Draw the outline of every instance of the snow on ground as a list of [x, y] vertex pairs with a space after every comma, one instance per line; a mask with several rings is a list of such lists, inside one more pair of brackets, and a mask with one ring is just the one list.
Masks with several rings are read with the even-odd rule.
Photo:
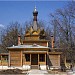
[[[27, 72], [28, 74], [29, 75], [36, 75], [34, 74], [39, 75], [75, 75], [75, 71], [74, 70], [72, 71], [67, 71], [67, 72], [63, 74], [64, 73], [56, 74], [50, 74], [46, 71], [48, 70], [42, 70], [32, 69]], [[22, 67], [12, 67], [4, 66], [0, 66], [0, 70], [1, 70], [14, 69], [19, 69], [24, 70], [24, 68]]]
[[34, 69], [29, 71], [26, 73], [29, 75], [48, 75], [48, 72], [45, 70], [38, 70]]

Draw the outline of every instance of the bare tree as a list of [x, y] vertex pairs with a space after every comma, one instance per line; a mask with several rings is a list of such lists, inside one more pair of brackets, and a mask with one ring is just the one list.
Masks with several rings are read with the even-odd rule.
[[57, 9], [55, 13], [54, 14], [50, 14], [50, 15], [52, 18], [51, 22], [54, 27], [54, 34], [55, 38], [56, 46], [62, 48], [67, 48], [67, 51], [65, 52], [70, 52], [70, 54], [72, 65], [74, 61], [74, 56], [73, 58], [74, 54], [73, 56], [74, 51], [73, 47], [75, 46], [75, 39], [74, 41], [75, 37], [75, 28], [74, 30], [75, 26], [75, 6], [74, 8], [75, 2], [69, 2], [71, 3], [67, 3], [69, 4], [62, 9]]
[[23, 33], [21, 25], [17, 22], [13, 23], [10, 23], [9, 27], [8, 25], [6, 29], [3, 33], [0, 34], [2, 34], [1, 38], [1, 42], [0, 49], [3, 50], [2, 52], [6, 50], [6, 47], [9, 47], [13, 45], [17, 45], [18, 39], [18, 34], [22, 35]]

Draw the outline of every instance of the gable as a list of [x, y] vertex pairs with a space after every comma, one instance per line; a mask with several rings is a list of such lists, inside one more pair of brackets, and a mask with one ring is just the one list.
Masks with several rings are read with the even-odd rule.
[[38, 32], [37, 31], [33, 31], [32, 34], [34, 35], [38, 35]]

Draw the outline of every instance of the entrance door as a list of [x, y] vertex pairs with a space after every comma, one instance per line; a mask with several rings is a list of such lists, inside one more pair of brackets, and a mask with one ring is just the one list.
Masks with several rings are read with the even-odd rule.
[[34, 69], [38, 69], [38, 54], [31, 54], [31, 68]]
[[38, 65], [38, 54], [32, 54], [31, 57], [31, 65]]

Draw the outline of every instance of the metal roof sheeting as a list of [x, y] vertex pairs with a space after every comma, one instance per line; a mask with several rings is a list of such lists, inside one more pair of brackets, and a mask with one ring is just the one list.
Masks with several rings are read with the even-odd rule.
[[14, 48], [12, 49], [17, 48], [50, 48], [45, 46], [36, 45], [32, 44], [34, 45], [21, 45], [9, 47], [6, 47], [9, 49]]

